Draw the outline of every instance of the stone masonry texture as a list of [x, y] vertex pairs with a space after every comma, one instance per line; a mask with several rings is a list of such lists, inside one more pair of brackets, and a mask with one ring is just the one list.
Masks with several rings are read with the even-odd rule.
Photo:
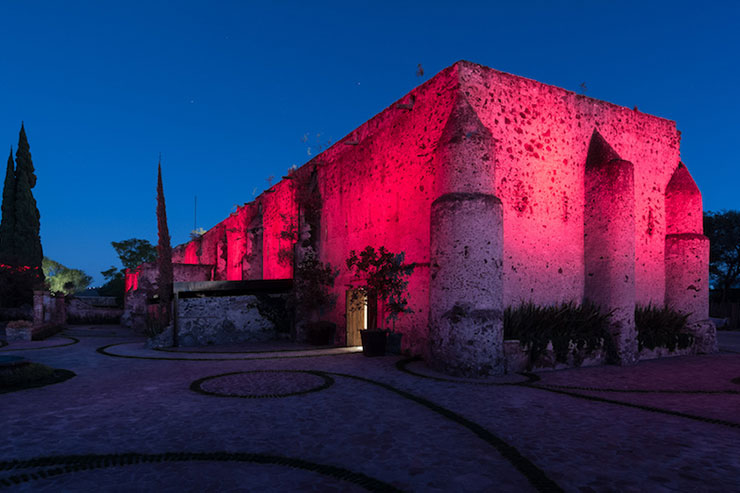
[[[395, 329], [404, 333], [403, 350], [414, 355], [429, 355], [432, 275], [432, 223], [433, 202], [446, 192], [484, 193], [501, 200], [501, 227], [494, 231], [487, 219], [467, 225], [481, 237], [501, 242], [500, 281], [490, 305], [507, 307], [530, 301], [539, 305], [585, 300], [586, 295], [612, 299], [624, 310], [624, 329], [618, 329], [624, 363], [635, 358], [632, 323], [627, 312], [632, 305], [663, 305], [669, 297], [680, 311], [691, 311], [696, 319], [708, 319], [703, 306], [687, 296], [676, 296], [676, 279], [665, 259], [688, 265], [697, 278], [707, 272], [706, 259], [692, 247], [667, 251], [666, 234], [701, 234], [701, 198], [685, 165], [680, 164], [680, 135], [674, 122], [462, 60], [435, 75], [253, 200], [241, 207], [198, 239], [173, 249], [174, 263], [213, 265], [212, 280], [292, 278], [292, 264], [281, 260], [281, 252], [295, 248], [285, 233], [301, 220], [296, 184], [303, 175], [315, 176], [321, 201], [319, 228], [311, 232], [320, 260], [340, 268], [334, 289], [338, 302], [325, 318], [338, 324], [337, 342], [345, 342], [345, 293], [352, 276], [343, 266], [351, 250], [360, 251], [369, 245], [405, 253], [406, 261], [417, 263], [409, 285], [409, 313], [401, 315]], [[616, 168], [628, 174], [603, 175], [604, 179], [624, 177], [631, 191], [617, 203], [629, 220], [614, 215], [605, 241], [617, 250], [608, 253], [628, 278], [614, 276], [595, 291], [587, 286], [585, 234], [598, 214], [594, 207], [618, 207], [587, 190], [586, 170], [590, 146], [595, 135], [618, 159]], [[445, 248], [454, 252], [454, 239], [448, 237]], [[456, 141], [450, 132], [464, 129]]]

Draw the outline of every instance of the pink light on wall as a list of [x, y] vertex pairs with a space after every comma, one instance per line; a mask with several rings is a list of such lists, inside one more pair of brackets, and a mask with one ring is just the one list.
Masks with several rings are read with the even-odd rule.
[[140, 272], [137, 268], [137, 270], [126, 269], [125, 274], [125, 290], [126, 292], [138, 290], [139, 282], [139, 278]]

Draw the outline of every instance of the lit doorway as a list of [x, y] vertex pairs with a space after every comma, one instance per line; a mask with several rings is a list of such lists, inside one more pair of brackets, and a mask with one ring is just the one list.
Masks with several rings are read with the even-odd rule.
[[349, 289], [346, 293], [346, 317], [347, 339], [347, 346], [362, 346], [360, 331], [370, 328], [377, 328], [377, 303], [373, 298], [369, 301], [363, 289]]
[[346, 310], [347, 346], [361, 346], [361, 341], [360, 330], [367, 329], [367, 298], [363, 290], [357, 289], [349, 289], [346, 293]]

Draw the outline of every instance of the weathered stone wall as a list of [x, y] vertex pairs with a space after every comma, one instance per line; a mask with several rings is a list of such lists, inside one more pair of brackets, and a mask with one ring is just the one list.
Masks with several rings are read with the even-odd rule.
[[[344, 342], [345, 292], [352, 280], [344, 264], [350, 250], [360, 250], [368, 245], [406, 252], [406, 260], [417, 264], [409, 286], [409, 306], [414, 313], [402, 315], [395, 329], [404, 331], [403, 348], [415, 354], [425, 354], [429, 342], [430, 282], [430, 216], [437, 186], [450, 160], [439, 143], [454, 106], [464, 99], [491, 136], [491, 151], [473, 167], [491, 163], [491, 193], [500, 199], [503, 210], [503, 307], [529, 301], [543, 305], [566, 301], [583, 302], [586, 289], [584, 223], [595, 215], [587, 216], [585, 173], [589, 146], [595, 131], [622, 161], [632, 163], [631, 177], [634, 200], [625, 206], [633, 214], [633, 232], [619, 230], [619, 234], [630, 236], [634, 252], [614, 252], [615, 258], [625, 255], [633, 257], [633, 303], [663, 305], [671, 279], [666, 279], [666, 189], [679, 164], [680, 135], [673, 122], [467, 62], [457, 62], [417, 88], [356, 129], [296, 172], [317, 174], [320, 195], [323, 200], [317, 246], [320, 259], [341, 269], [336, 282], [337, 305], [327, 317], [339, 325], [338, 342]], [[291, 218], [297, 218], [295, 196], [290, 180], [283, 180], [202, 237], [199, 262], [216, 262], [216, 279], [238, 278], [240, 256], [242, 278], [257, 278], [258, 267], [264, 280], [291, 277], [291, 266], [278, 263], [278, 252], [290, 244], [281, 235]], [[699, 259], [696, 272], [706, 273], [706, 261]], [[490, 234], [481, 223], [480, 237]], [[228, 261], [220, 262], [226, 248]]]
[[67, 320], [64, 296], [60, 295], [54, 296], [48, 291], [38, 291], [34, 290], [34, 302], [33, 327], [39, 327], [48, 325], [55, 326], [61, 326], [65, 325]]
[[637, 303], [663, 303], [664, 291], [665, 188], [679, 162], [680, 135], [674, 122], [576, 94], [569, 91], [465, 62], [458, 64], [462, 88], [483, 122], [491, 131], [496, 144], [496, 194], [504, 204], [505, 258], [505, 300], [508, 305], [527, 299], [542, 304], [581, 298], [583, 291], [583, 251], [584, 171], [592, 131], [597, 130], [621, 158], [634, 164], [636, 272], [635, 287]]
[[[148, 300], [157, 293], [158, 285], [158, 269], [155, 262], [142, 264], [137, 269], [126, 271], [126, 284], [127, 290], [124, 296], [124, 309], [121, 318], [121, 324], [142, 331], [146, 326]], [[214, 265], [208, 265], [173, 263], [173, 282], [183, 282], [212, 281]], [[179, 256], [186, 248], [177, 248]], [[197, 242], [189, 242], [188, 246]]]
[[66, 301], [67, 321], [72, 324], [97, 323], [119, 323], [124, 310], [117, 306], [115, 297], [69, 297]]
[[183, 298], [179, 300], [177, 308], [177, 338], [179, 346], [200, 346], [226, 344], [254, 341], [264, 341], [276, 338], [277, 332], [274, 321], [271, 317], [275, 309], [275, 302], [282, 303], [284, 308], [285, 299], [284, 295], [245, 295], [243, 296], [222, 296]]

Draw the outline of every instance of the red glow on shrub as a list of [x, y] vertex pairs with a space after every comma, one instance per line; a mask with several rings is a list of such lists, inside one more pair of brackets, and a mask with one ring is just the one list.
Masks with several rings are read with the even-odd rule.
[[14, 271], [19, 272], [23, 272], [27, 271], [32, 270], [38, 271], [40, 269], [37, 267], [25, 266], [16, 266], [4, 264], [0, 264], [0, 268], [2, 269]]

